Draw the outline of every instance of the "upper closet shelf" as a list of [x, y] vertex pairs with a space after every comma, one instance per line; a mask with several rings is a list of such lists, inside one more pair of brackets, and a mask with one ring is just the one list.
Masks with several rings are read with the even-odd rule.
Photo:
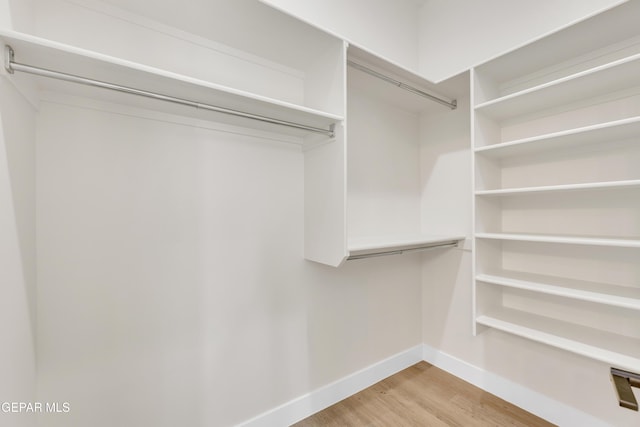
[[638, 54], [549, 82], [495, 99], [483, 103], [476, 106], [476, 111], [497, 120], [505, 120], [546, 109], [550, 105], [568, 105], [583, 100], [611, 94], [626, 89], [640, 85], [638, 78], [640, 74], [640, 54]]
[[555, 150], [577, 146], [586, 146], [590, 144], [605, 143], [634, 139], [640, 134], [640, 117], [632, 117], [626, 119], [618, 120], [536, 136], [476, 148], [475, 152], [484, 156], [498, 159], [535, 154], [550, 150]]
[[483, 190], [474, 192], [478, 196], [509, 196], [525, 194], [548, 193], [556, 193], [576, 191], [603, 190], [628, 189], [636, 189], [640, 188], [640, 180], [628, 180], [624, 181], [616, 181], [557, 185], [549, 186], [514, 188], [510, 188], [491, 190]]
[[[621, 0], [620, 4], [577, 23], [572, 23], [567, 27], [551, 34], [546, 35], [513, 51], [500, 56], [476, 67], [478, 71], [492, 80], [496, 87], [506, 89], [510, 91], [509, 87], [519, 87], [525, 81], [539, 81], [547, 76], [557, 76], [558, 64], [563, 64], [562, 69], [570, 69], [578, 64], [587, 64], [596, 58], [602, 56], [602, 49], [606, 54], [612, 45], [618, 45], [621, 41], [634, 40], [638, 35], [638, 18], [640, 11], [640, 2]], [[503, 95], [507, 95], [506, 90], [498, 91]]]
[[634, 287], [618, 286], [609, 284], [555, 277], [523, 272], [502, 270], [494, 274], [478, 274], [475, 280], [490, 284], [558, 296], [617, 307], [640, 311], [640, 288]]
[[365, 237], [355, 237], [349, 238], [348, 247], [349, 255], [347, 259], [349, 260], [365, 258], [377, 256], [401, 254], [407, 252], [424, 250], [434, 248], [457, 247], [460, 241], [464, 240], [465, 236], [451, 236], [415, 235], [408, 234], [404, 235]]
[[600, 246], [633, 248], [640, 248], [640, 240], [636, 238], [611, 238], [589, 237], [580, 237], [556, 235], [524, 234], [512, 233], [476, 233], [476, 238], [487, 239], [506, 240], [530, 242], [547, 243], [572, 244], [577, 245]]
[[33, 73], [38, 73], [36, 78], [39, 89], [57, 91], [133, 105], [169, 113], [245, 126], [298, 136], [320, 134], [330, 138], [333, 134], [333, 126], [344, 118], [337, 115], [266, 97], [113, 57], [9, 30], [1, 30], [0, 39], [5, 47], [5, 68], [15, 70], [14, 79], [34, 78]]

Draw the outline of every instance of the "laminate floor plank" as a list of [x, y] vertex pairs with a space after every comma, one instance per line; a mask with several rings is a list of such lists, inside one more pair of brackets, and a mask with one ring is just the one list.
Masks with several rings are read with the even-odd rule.
[[297, 423], [294, 427], [358, 427], [362, 426], [379, 427], [397, 426], [418, 427], [493, 427], [497, 426], [528, 427], [546, 427], [552, 424], [472, 385], [425, 362], [420, 362], [344, 400]]

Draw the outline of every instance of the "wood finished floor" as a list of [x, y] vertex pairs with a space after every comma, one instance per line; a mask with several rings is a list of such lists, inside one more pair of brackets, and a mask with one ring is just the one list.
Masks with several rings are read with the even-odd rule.
[[544, 427], [552, 424], [472, 385], [425, 362], [420, 362], [294, 425], [295, 427], [340, 426], [421, 426], [459, 426], [464, 427], [491, 426]]

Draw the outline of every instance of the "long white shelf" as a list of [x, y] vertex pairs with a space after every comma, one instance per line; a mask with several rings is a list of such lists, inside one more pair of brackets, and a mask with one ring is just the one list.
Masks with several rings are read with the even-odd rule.
[[640, 117], [632, 117], [588, 126], [514, 140], [488, 146], [476, 147], [474, 151], [478, 154], [497, 159], [519, 156], [529, 155], [551, 150], [556, 150], [576, 146], [585, 146], [598, 143], [608, 143], [636, 138], [640, 135]]
[[536, 274], [512, 271], [501, 271], [496, 274], [476, 274], [476, 281], [506, 287], [513, 288], [579, 300], [640, 311], [640, 287], [629, 287], [547, 276]]
[[617, 247], [632, 248], [640, 248], [640, 239], [636, 238], [609, 238], [587, 237], [564, 236], [558, 235], [523, 234], [517, 233], [476, 233], [475, 237], [481, 239], [505, 240], [531, 242], [548, 243], [554, 243], [580, 245]]
[[401, 254], [407, 252], [417, 251], [435, 248], [453, 247], [458, 246], [459, 242], [465, 239], [465, 236], [456, 235], [452, 236], [413, 234], [402, 234], [398, 235], [369, 236], [357, 237], [350, 237], [348, 240], [348, 260], [357, 259], [377, 256]]
[[[53, 71], [82, 77], [169, 96], [240, 111], [250, 114], [327, 129], [333, 124], [343, 120], [342, 116], [239, 90], [114, 57], [10, 30], [0, 30], [0, 44], [11, 46], [15, 53], [15, 62]], [[57, 91], [115, 102], [119, 102], [159, 111], [247, 126], [300, 136], [310, 135], [309, 130], [291, 129], [282, 126], [234, 117], [228, 115], [123, 93], [110, 91], [99, 88], [16, 72], [11, 78], [36, 80], [40, 89]]]
[[542, 36], [510, 52], [493, 59], [477, 67], [482, 73], [492, 77], [497, 86], [503, 86], [524, 76], [539, 75], [541, 70], [556, 69], [557, 65], [565, 63], [569, 60], [582, 57], [600, 49], [604, 49], [621, 41], [633, 38], [638, 35], [637, 26], [637, 17], [640, 12], [640, 2], [623, 0], [618, 2], [622, 4], [577, 23], [573, 22], [564, 28]]
[[636, 76], [640, 75], [640, 54], [638, 54], [549, 82], [476, 105], [475, 110], [489, 117], [499, 120], [504, 120], [545, 109], [550, 105], [563, 105], [586, 99], [593, 98], [640, 85]]
[[593, 359], [601, 361], [618, 368], [630, 370], [637, 370], [640, 365], [640, 339], [615, 334], [541, 316], [531, 314], [511, 309], [502, 308], [476, 318], [476, 322], [479, 324], [572, 352]]
[[476, 196], [508, 196], [528, 194], [554, 193], [580, 191], [599, 190], [632, 189], [640, 188], [640, 180], [626, 180], [624, 181], [596, 182], [594, 183], [567, 184], [562, 185], [544, 186], [500, 189], [492, 190], [480, 190], [475, 192]]

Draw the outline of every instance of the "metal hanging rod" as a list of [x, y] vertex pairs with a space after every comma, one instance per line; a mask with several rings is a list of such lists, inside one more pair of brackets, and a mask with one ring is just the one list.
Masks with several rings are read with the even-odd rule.
[[451, 101], [437, 97], [414, 87], [394, 79], [356, 62], [347, 59], [347, 64], [353, 68], [357, 69], [370, 75], [378, 78], [398, 87], [448, 107], [453, 110], [457, 108], [457, 101], [453, 100]]
[[375, 257], [393, 255], [399, 255], [405, 253], [424, 251], [439, 248], [445, 248], [458, 247], [459, 243], [459, 240], [451, 240], [449, 241], [440, 242], [434, 243], [429, 243], [422, 245], [418, 247], [414, 247], [407, 249], [396, 249], [382, 250], [374, 252], [349, 256], [346, 260], [355, 260], [368, 258]]
[[332, 124], [329, 129], [325, 129], [287, 121], [241, 111], [193, 101], [185, 99], [142, 90], [78, 76], [14, 62], [14, 50], [9, 46], [5, 46], [5, 69], [12, 74], [17, 71], [50, 78], [106, 89], [172, 103], [220, 113], [230, 115], [236, 116], [267, 123], [289, 127], [326, 135], [332, 138], [335, 136], [335, 124]]

